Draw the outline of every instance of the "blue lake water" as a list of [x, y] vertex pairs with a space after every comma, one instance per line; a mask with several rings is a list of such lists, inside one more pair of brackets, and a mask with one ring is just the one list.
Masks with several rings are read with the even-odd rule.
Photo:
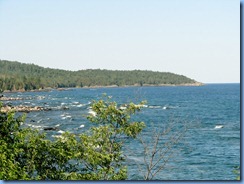
[[[159, 142], [158, 147], [164, 149], [165, 143], [180, 134], [185, 126], [187, 126], [182, 138], [169, 149], [170, 154], [165, 154], [165, 158], [170, 157], [163, 170], [156, 175], [153, 179], [168, 180], [233, 180], [237, 177], [233, 172], [236, 166], [240, 165], [240, 84], [209, 84], [198, 87], [131, 87], [84, 89], [84, 88], [61, 91], [54, 90], [49, 92], [6, 93], [5, 96], [19, 97], [28, 98], [23, 101], [16, 101], [6, 102], [14, 105], [21, 104], [31, 106], [41, 106], [51, 108], [51, 111], [45, 111], [28, 113], [25, 125], [38, 129], [42, 131], [44, 127], [51, 127], [56, 126], [59, 130], [46, 132], [48, 136], [53, 137], [60, 134], [60, 130], [76, 133], [80, 133], [84, 132], [92, 125], [87, 121], [86, 117], [89, 111], [89, 106], [92, 100], [100, 99], [104, 92], [119, 104], [123, 104], [131, 102], [137, 103], [143, 100], [147, 101], [147, 106], [140, 111], [137, 115], [132, 117], [132, 120], [137, 120], [144, 121], [147, 127], [142, 131], [142, 137], [151, 151], [153, 144], [152, 137], [156, 135], [154, 131], [162, 132], [172, 125], [172, 127], [169, 132], [161, 137]], [[128, 174], [130, 180], [135, 180], [142, 179], [145, 172], [143, 152], [143, 147], [138, 140], [126, 139], [124, 151], [127, 156]], [[162, 166], [165, 162], [161, 161], [158, 166]], [[80, 128], [81, 124], [85, 127]]]

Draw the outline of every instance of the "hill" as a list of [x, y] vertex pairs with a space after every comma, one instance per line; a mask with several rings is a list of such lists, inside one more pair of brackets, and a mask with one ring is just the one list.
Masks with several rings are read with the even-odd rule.
[[25, 64], [23, 63], [4, 60], [0, 60], [0, 90], [19, 91], [34, 90], [38, 89], [53, 88], [85, 87], [104, 86], [128, 86], [137, 85], [141, 86], [152, 85], [156, 86], [159, 85], [201, 85], [201, 84], [192, 79], [186, 77], [186, 76], [174, 74], [169, 72], [159, 72], [139, 70], [128, 71], [112, 70], [91, 69], [75, 71], [71, 71], [56, 69], [47, 68], [41, 67], [37, 65], [31, 64]]

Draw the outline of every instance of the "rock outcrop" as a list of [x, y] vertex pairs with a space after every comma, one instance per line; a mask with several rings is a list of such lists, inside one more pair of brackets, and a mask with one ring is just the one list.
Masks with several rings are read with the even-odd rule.
[[0, 110], [2, 112], [7, 112], [11, 111], [20, 112], [27, 112], [25, 113], [40, 111], [46, 111], [51, 110], [50, 108], [46, 108], [38, 106], [30, 107], [32, 106], [25, 106], [21, 105], [17, 106], [12, 106], [7, 105], [3, 106]]

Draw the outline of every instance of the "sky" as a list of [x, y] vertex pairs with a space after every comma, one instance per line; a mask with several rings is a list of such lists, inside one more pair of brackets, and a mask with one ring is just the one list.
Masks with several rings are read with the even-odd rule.
[[62, 69], [75, 71], [83, 69], [95, 69], [132, 70], [136, 69], [169, 72], [180, 74], [204, 83], [240, 83], [240, 1], [236, 0], [67, 0], [42, 0], [38, 1], [28, 0], [0, 0], [0, 59], [28, 63], [33, 63], [45, 67]]

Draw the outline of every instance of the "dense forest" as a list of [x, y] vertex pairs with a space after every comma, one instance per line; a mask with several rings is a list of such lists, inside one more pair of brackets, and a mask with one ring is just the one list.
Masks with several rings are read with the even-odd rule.
[[110, 70], [92, 69], [83, 70], [75, 71], [69, 71], [57, 69], [53, 69], [41, 67], [33, 64], [26, 64], [18, 62], [9, 61], [5, 60], [0, 60], [0, 91], [8, 90], [12, 91], [19, 90], [23, 91], [50, 88], [58, 88], [81, 87], [104, 86], [109, 86], [113, 85], [117, 86], [136, 85], [141, 85], [139, 86], [148, 85], [176, 85], [193, 84], [200, 85], [194, 80], [186, 77], [182, 75], [179, 75], [167, 72], [158, 72], [137, 70], [129, 71]]

